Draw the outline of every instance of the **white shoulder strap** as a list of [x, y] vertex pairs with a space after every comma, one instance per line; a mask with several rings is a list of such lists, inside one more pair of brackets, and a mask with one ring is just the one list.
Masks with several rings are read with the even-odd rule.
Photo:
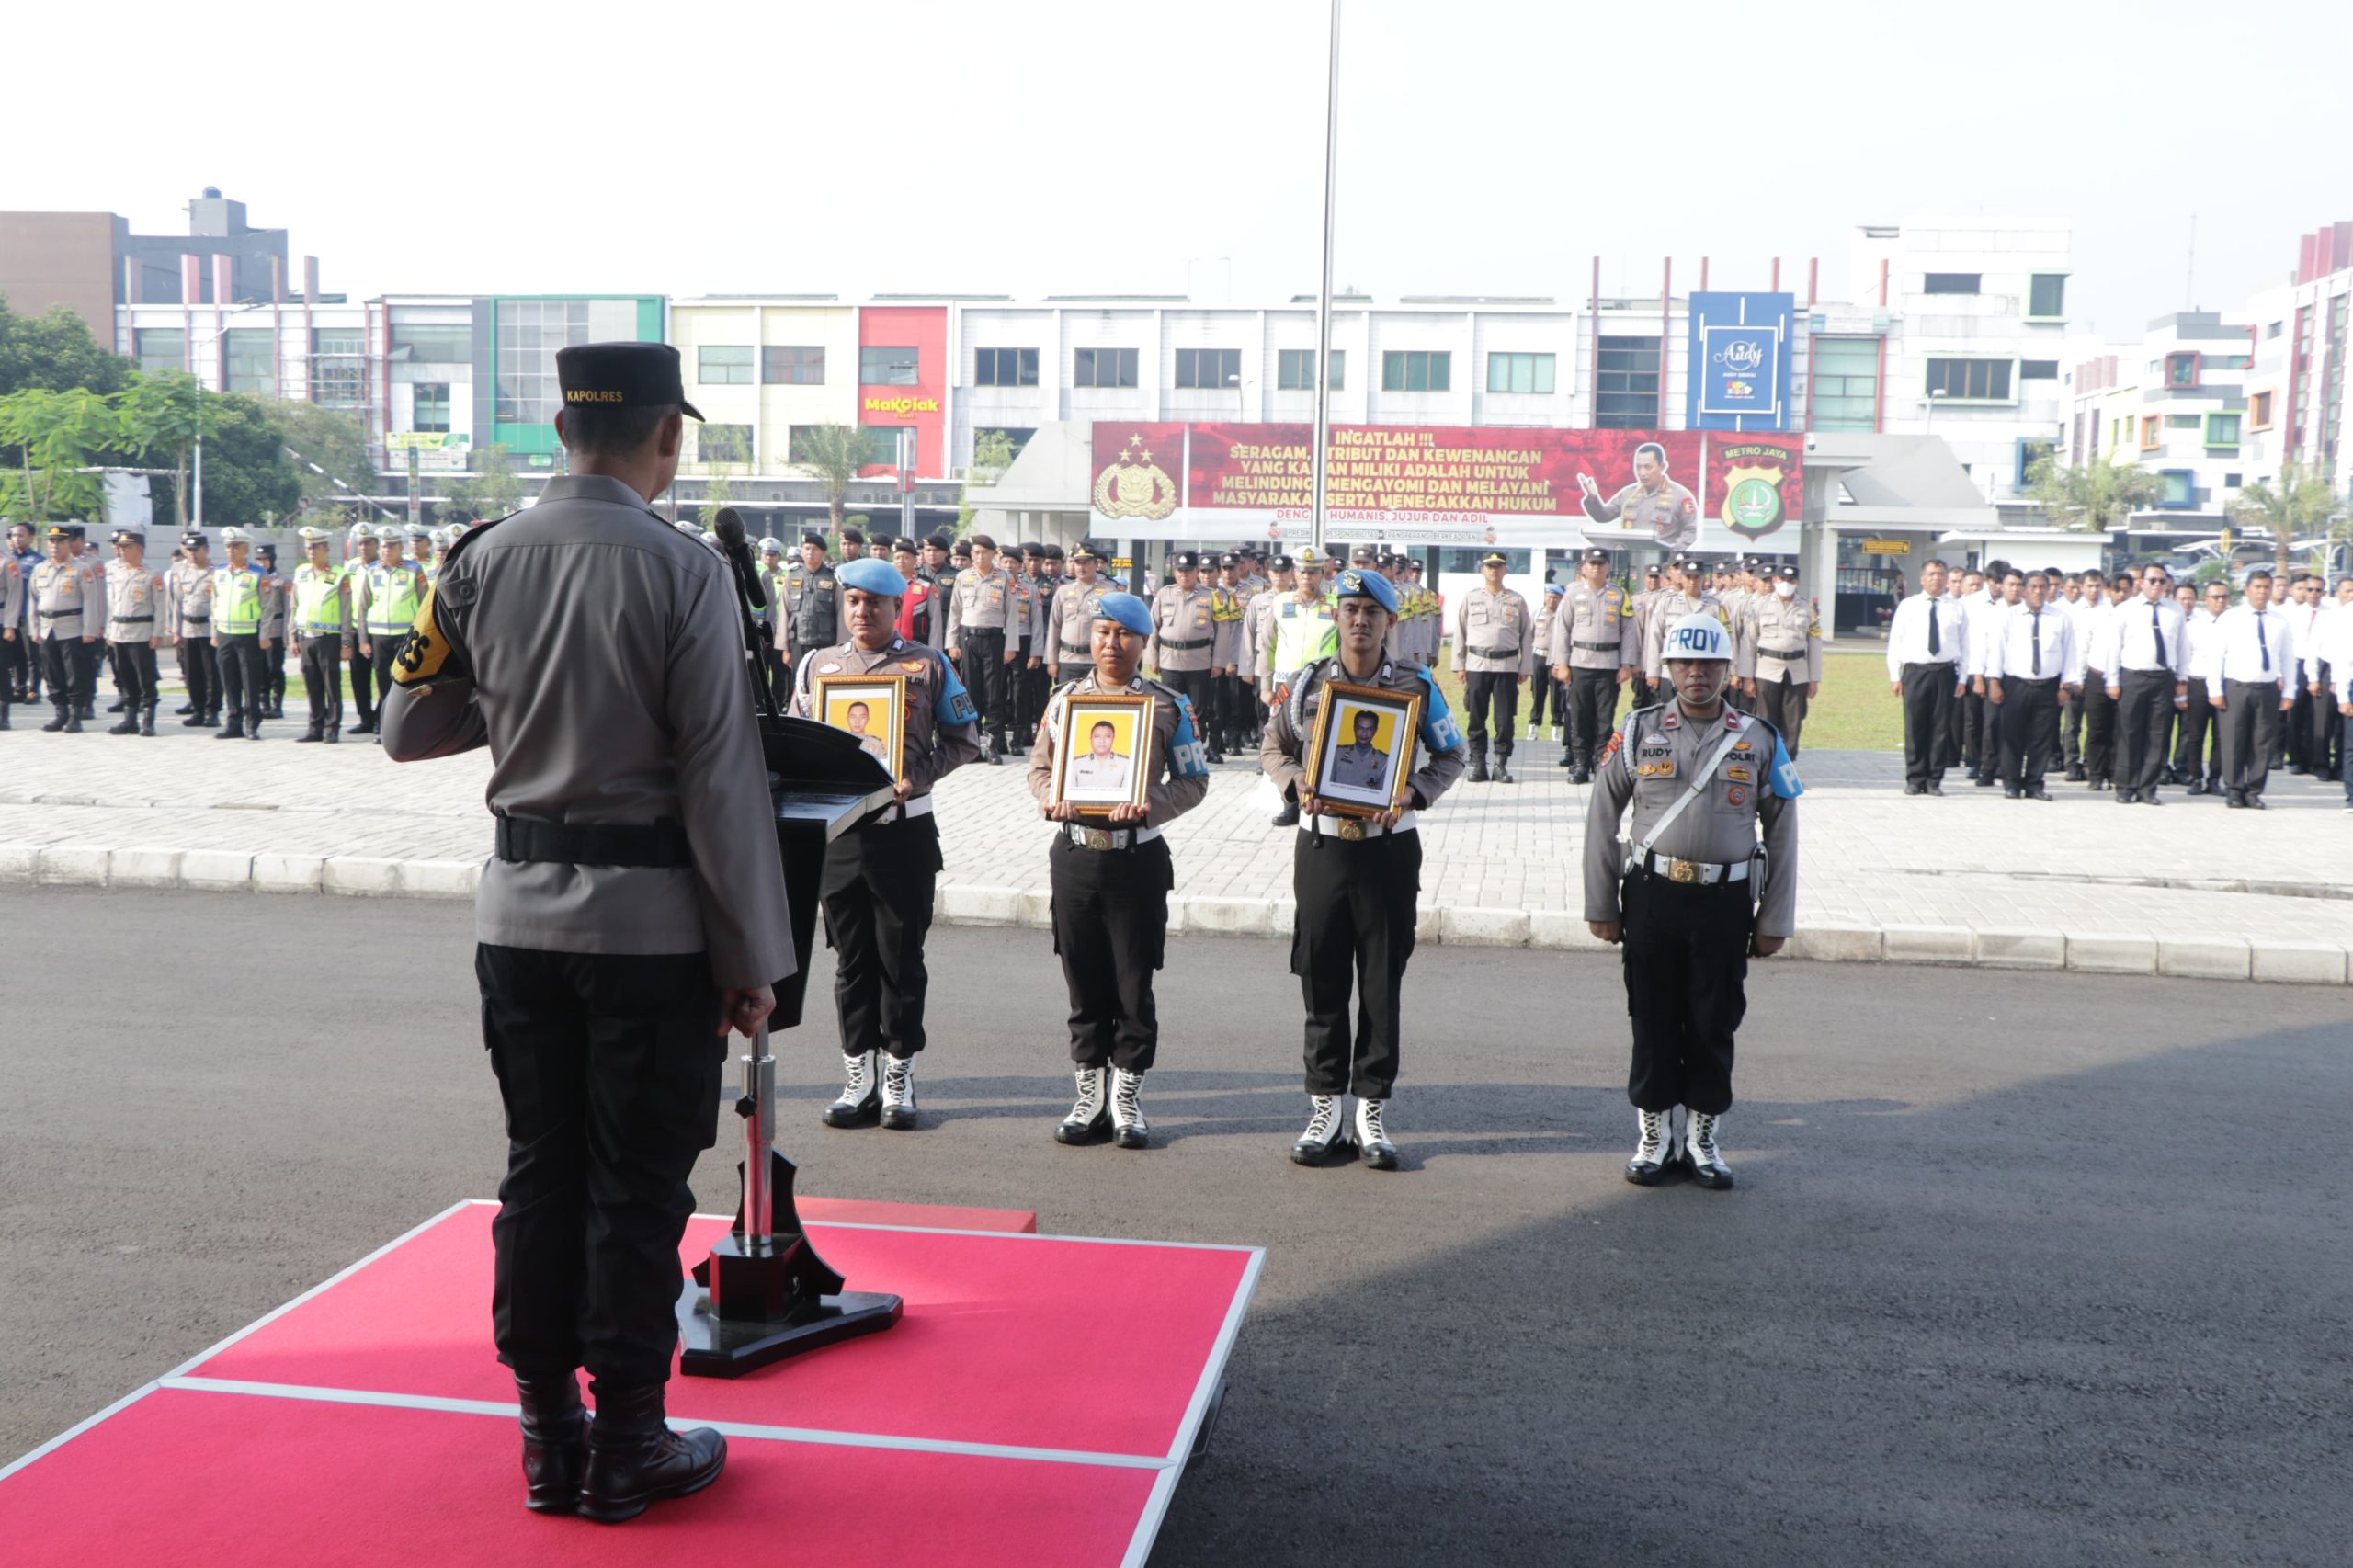
[[1673, 802], [1654, 825], [1648, 836], [1642, 843], [1631, 846], [1636, 864], [1646, 863], [1654, 844], [1691, 801], [1702, 792], [1719, 767], [1731, 753], [1741, 737], [1739, 732], [1728, 731], [1722, 744], [1695, 774], [1688, 790]]

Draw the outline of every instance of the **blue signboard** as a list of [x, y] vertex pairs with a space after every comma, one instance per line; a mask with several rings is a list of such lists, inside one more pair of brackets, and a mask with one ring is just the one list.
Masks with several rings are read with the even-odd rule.
[[1769, 292], [1698, 292], [1690, 297], [1687, 416], [1689, 428], [1736, 432], [1768, 432], [1786, 429], [1789, 418], [1793, 295]]

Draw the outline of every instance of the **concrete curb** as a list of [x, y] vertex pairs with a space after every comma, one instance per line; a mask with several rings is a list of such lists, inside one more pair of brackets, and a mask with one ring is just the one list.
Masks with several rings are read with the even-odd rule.
[[[2128, 931], [2105, 932], [1824, 922], [1800, 929], [1785, 956], [1811, 961], [2041, 970], [2341, 986], [2353, 983], [2353, 952], [2331, 944], [2220, 935], [2186, 940]], [[27, 884], [459, 900], [472, 897], [481, 875], [478, 862], [210, 850], [0, 843], [0, 886]], [[1581, 918], [1565, 911], [1424, 905], [1418, 910], [1418, 940], [1440, 945], [1607, 952]], [[1171, 933], [1289, 937], [1293, 923], [1290, 899], [1177, 893], [1169, 899]], [[944, 925], [1045, 929], [1051, 927], [1051, 898], [1043, 890], [945, 882], [938, 888], [935, 918]]]

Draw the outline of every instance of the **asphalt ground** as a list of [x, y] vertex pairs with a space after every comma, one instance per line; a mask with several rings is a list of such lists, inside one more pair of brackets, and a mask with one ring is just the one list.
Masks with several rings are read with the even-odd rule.
[[[1269, 1255], [1211, 1453], [1179, 1488], [1154, 1561], [1181, 1563], [2307, 1564], [2343, 1562], [2353, 1435], [2353, 1252], [2346, 1224], [2353, 1022], [2341, 992], [2149, 979], [1774, 963], [1757, 965], [1726, 1146], [1739, 1190], [1628, 1187], [1623, 994], [1608, 957], [1445, 947], [1416, 955], [1408, 985], [1407, 1074], [1391, 1118], [1406, 1169], [1295, 1169], [1283, 1157], [1305, 1114], [1297, 1075], [1298, 996], [1277, 943], [1178, 939], [1161, 983], [1164, 1048], [1146, 1096], [1157, 1148], [1064, 1150], [1049, 1134], [1067, 1101], [1061, 981], [1043, 932], [959, 928], [936, 931], [923, 1132], [819, 1129], [837, 1062], [821, 955], [813, 1021], [781, 1039], [786, 1145], [814, 1193], [1037, 1209], [1045, 1232], [1264, 1244]], [[494, 1190], [502, 1127], [477, 1031], [466, 911], [441, 903], [9, 887], [0, 896], [11, 959], [0, 1036], [0, 1456], [13, 1458], [457, 1199]], [[702, 1207], [726, 1204], [734, 1153], [722, 1142], [697, 1175]], [[1108, 1322], [1090, 1356], [1144, 1354]]]

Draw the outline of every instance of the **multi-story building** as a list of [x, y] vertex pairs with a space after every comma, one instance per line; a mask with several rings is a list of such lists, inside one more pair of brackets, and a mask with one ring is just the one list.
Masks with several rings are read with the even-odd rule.
[[[0, 212], [0, 291], [17, 313], [35, 314], [61, 303], [81, 315], [99, 342], [108, 341], [118, 308], [126, 304], [162, 303], [225, 307], [244, 302], [284, 301], [290, 296], [288, 235], [284, 229], [256, 229], [247, 221], [245, 206], [210, 186], [188, 204], [188, 232], [184, 235], [134, 235], [126, 218], [108, 212]], [[304, 296], [316, 296], [317, 258], [304, 257]]]
[[2271, 480], [2285, 460], [2318, 468], [2340, 494], [2353, 484], [2353, 443], [2345, 426], [2349, 312], [2353, 312], [2353, 222], [2338, 222], [2301, 237], [2292, 281], [2257, 293], [2249, 302], [2248, 313], [2255, 334], [2254, 362], [2246, 380], [2246, 459], [2251, 477]]
[[2120, 461], [2149, 470], [2164, 479], [2165, 494], [2135, 519], [2135, 532], [2192, 532], [2217, 529], [2227, 520], [2228, 506], [2248, 474], [2248, 381], [2254, 362], [2255, 325], [2214, 312], [2182, 312], [2157, 318], [2138, 344], [2114, 347], [2073, 364], [2066, 376], [2069, 408], [2061, 456], [2072, 467], [2097, 461]]

